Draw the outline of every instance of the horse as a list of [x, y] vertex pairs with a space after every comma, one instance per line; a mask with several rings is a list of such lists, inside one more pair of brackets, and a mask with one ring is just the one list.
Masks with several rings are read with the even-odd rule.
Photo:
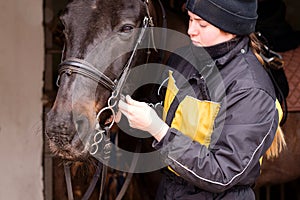
[[[72, 0], [67, 6], [61, 20], [64, 25], [65, 42], [59, 79], [59, 89], [51, 111], [47, 114], [46, 129], [46, 134], [51, 151], [56, 156], [61, 158], [65, 164], [74, 163], [71, 167], [71, 173], [76, 175], [76, 169], [86, 168], [89, 172], [85, 172], [80, 175], [87, 176], [92, 180], [90, 172], [97, 171], [98, 167], [90, 149], [96, 131], [108, 125], [112, 125], [110, 131], [113, 135], [120, 130], [114, 126], [112, 117], [114, 110], [106, 109], [113, 91], [124, 72], [124, 65], [130, 67], [143, 64], [152, 59], [157, 60], [162, 58], [153, 50], [149, 58], [149, 49], [139, 49], [132, 53], [144, 27], [155, 26], [163, 27], [164, 14], [159, 1], [135, 0]], [[137, 176], [130, 187], [138, 190], [139, 194], [130, 190], [124, 198], [133, 199], [153, 199], [159, 179], [159, 175], [151, 173], [145, 175]], [[268, 184], [273, 181], [267, 181], [263, 174], [274, 171], [269, 166], [276, 166], [273, 161], [263, 161], [262, 174], [257, 186]], [[137, 141], [132, 138], [123, 138], [124, 134], [119, 134], [119, 145], [133, 152]], [[111, 188], [117, 184], [113, 173], [108, 173], [112, 181], [105, 182], [107, 191], [114, 192]], [[88, 183], [85, 179], [83, 187], [79, 189], [75, 187], [74, 192], [76, 198], [83, 198], [82, 190], [87, 189]], [[144, 98], [145, 93], [136, 92], [138, 98]], [[173, 24], [183, 32], [187, 29], [182, 26]], [[120, 96], [113, 96], [116, 102]], [[99, 120], [102, 127], [97, 127]], [[90, 198], [97, 198], [94, 193]], [[146, 41], [146, 45], [153, 42]], [[88, 166], [82, 166], [87, 162]], [[148, 184], [148, 187], [142, 184]]]
[[[98, 171], [102, 171], [102, 179], [106, 180], [104, 175], [113, 176], [113, 173], [103, 173], [105, 165], [97, 164], [97, 159], [92, 155], [94, 151], [100, 153], [99, 159], [106, 155], [104, 151], [106, 147], [109, 152], [111, 151], [109, 140], [119, 131], [114, 122], [116, 101], [121, 97], [121, 93], [128, 78], [128, 72], [133, 66], [157, 60], [163, 60], [162, 56], [155, 47], [154, 41], [155, 33], [147, 30], [151, 27], [165, 27], [165, 15], [163, 6], [160, 1], [154, 0], [73, 0], [68, 3], [60, 19], [64, 27], [64, 35], [65, 39], [57, 84], [59, 88], [53, 106], [47, 114], [45, 131], [49, 147], [54, 156], [61, 158], [64, 165], [69, 199], [78, 198], [88, 199], [91, 195], [95, 197], [91, 190], [97, 183]], [[94, 180], [89, 187], [83, 186], [87, 191], [84, 195], [79, 189], [72, 189], [70, 176], [75, 175], [78, 168], [87, 168], [88, 172], [82, 174]], [[155, 182], [149, 189], [140, 189], [138, 194], [127, 193], [128, 199], [153, 199], [155, 194], [155, 186], [157, 182], [152, 178], [157, 176], [152, 174], [150, 179], [143, 176], [140, 181]], [[123, 133], [119, 137], [119, 144], [127, 150], [133, 151], [132, 146], [137, 146], [133, 138], [128, 145], [128, 138], [122, 140]], [[107, 191], [117, 181], [101, 181], [100, 198], [106, 185]], [[109, 142], [103, 146], [98, 144], [100, 136]], [[145, 42], [145, 48], [137, 48], [139, 44]], [[142, 90], [150, 91], [146, 85]], [[88, 174], [95, 171], [94, 177]], [[137, 96], [144, 97], [137, 92]]]

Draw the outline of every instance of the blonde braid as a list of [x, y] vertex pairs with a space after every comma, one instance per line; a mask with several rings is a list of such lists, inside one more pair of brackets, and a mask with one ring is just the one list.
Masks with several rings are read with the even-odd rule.
[[256, 33], [252, 33], [249, 35], [250, 41], [250, 46], [252, 50], [252, 51], [255, 55], [260, 63], [264, 66], [265, 66], [265, 63], [263, 59], [260, 54], [261, 54], [262, 50], [262, 45], [263, 45], [260, 40], [259, 40], [255, 34]]

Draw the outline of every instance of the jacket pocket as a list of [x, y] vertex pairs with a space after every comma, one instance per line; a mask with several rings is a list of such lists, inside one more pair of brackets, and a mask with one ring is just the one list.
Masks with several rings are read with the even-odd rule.
[[180, 131], [192, 139], [207, 147], [209, 146], [211, 140], [211, 136], [213, 129], [215, 119], [218, 113], [220, 108], [220, 104], [212, 101], [199, 100], [190, 96], [186, 96], [182, 102], [181, 101], [175, 113], [175, 115], [171, 125], [171, 127], [176, 129]]

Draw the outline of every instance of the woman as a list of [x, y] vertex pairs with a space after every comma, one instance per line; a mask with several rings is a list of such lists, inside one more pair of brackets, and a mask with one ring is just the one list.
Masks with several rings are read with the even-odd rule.
[[[256, 11], [257, 5], [256, 0], [243, 1], [239, 0], [187, 0], [186, 5], [190, 19], [188, 31], [192, 44], [179, 50], [170, 57], [168, 64], [173, 70], [169, 75], [168, 87], [164, 99], [164, 113], [162, 119], [146, 103], [136, 101], [127, 96], [125, 101], [119, 101], [119, 109], [127, 118], [131, 127], [149, 132], [155, 139], [153, 146], [160, 151], [164, 161], [168, 167], [157, 194], [157, 199], [256, 199], [252, 188], [260, 172], [260, 159], [272, 144], [279, 122], [280, 107], [276, 101], [276, 97], [272, 83], [263, 67], [259, 53], [259, 46], [253, 34], [257, 17]], [[276, 135], [276, 142], [268, 155], [276, 155], [283, 139], [280, 131]], [[212, 69], [212, 63], [216, 66], [217, 71]], [[207, 59], [206, 51], [212, 60]]]

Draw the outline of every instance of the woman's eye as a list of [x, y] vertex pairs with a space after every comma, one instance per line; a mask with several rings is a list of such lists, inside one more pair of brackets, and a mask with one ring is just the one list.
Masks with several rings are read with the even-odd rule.
[[131, 25], [125, 25], [121, 27], [120, 32], [123, 33], [130, 33], [133, 29], [134, 27]]
[[198, 23], [200, 27], [207, 27], [209, 25], [207, 21], [201, 20], [199, 20]]

